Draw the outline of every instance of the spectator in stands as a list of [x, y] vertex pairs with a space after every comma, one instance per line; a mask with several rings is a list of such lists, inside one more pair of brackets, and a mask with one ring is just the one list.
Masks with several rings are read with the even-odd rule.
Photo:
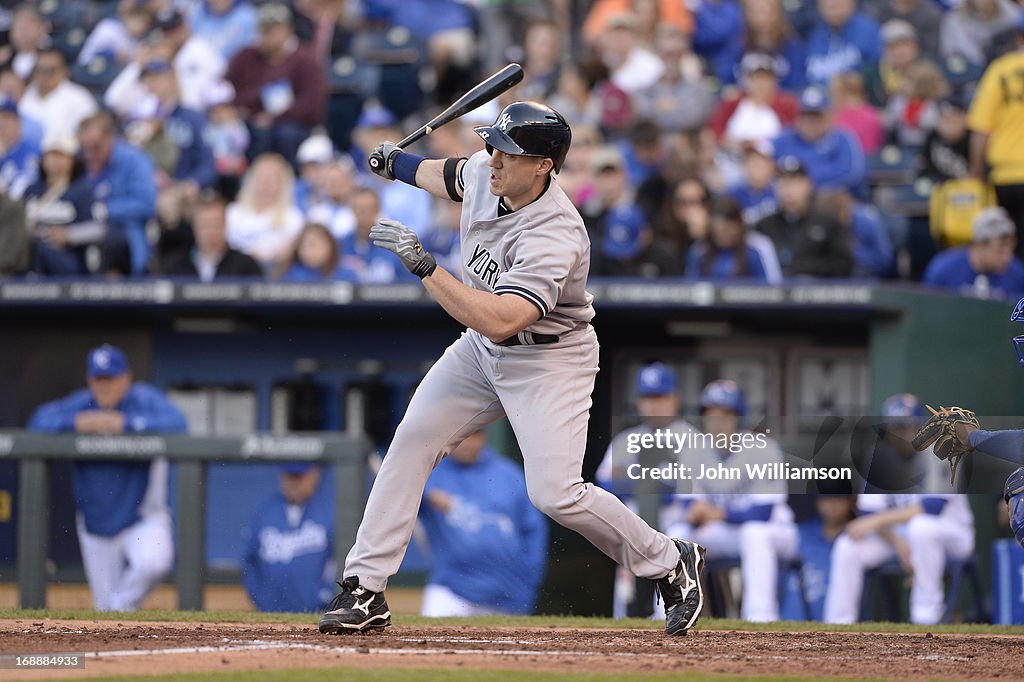
[[467, 616], [499, 613], [516, 614], [533, 614], [538, 591], [546, 571], [548, 537], [547, 520], [530, 502], [521, 468], [486, 446], [486, 434], [481, 431], [468, 436], [439, 463], [426, 483], [419, 515], [428, 539], [433, 562], [424, 593], [421, 613], [428, 617]]
[[[564, 44], [562, 32], [557, 23], [550, 21], [535, 21], [527, 29], [523, 45], [524, 51], [524, 66], [525, 76], [517, 91], [517, 98], [534, 101], [547, 101], [557, 89], [560, 75]], [[488, 35], [488, 43], [492, 37]]]
[[[118, 138], [116, 122], [110, 113], [101, 111], [83, 120], [79, 127], [78, 137], [85, 168], [85, 176], [93, 190], [93, 217], [107, 223], [102, 272], [115, 269], [127, 274], [139, 274], [144, 271], [151, 250], [145, 232], [146, 222], [155, 216], [156, 200], [155, 170], [151, 160], [144, 152]], [[118, 254], [127, 245], [129, 255], [127, 271]]]
[[250, 158], [269, 152], [279, 153], [290, 163], [294, 163], [298, 146], [309, 136], [312, 129], [323, 122], [326, 99], [326, 74], [323, 65], [308, 46], [300, 45], [293, 31], [291, 11], [284, 5], [269, 2], [259, 8], [259, 38], [256, 44], [237, 53], [231, 61], [226, 76], [236, 91], [235, 102], [248, 122], [251, 137]]
[[994, 185], [998, 204], [1007, 210], [1017, 229], [1017, 257], [1024, 257], [1024, 146], [1020, 142], [1024, 137], [1024, 85], [1017, 74], [1024, 70], [1024, 18], [1017, 23], [1015, 37], [1017, 50], [994, 61], [985, 71], [970, 107], [967, 122], [972, 134], [970, 160], [971, 176]]
[[835, 217], [838, 221], [853, 238], [854, 242], [853, 250], [854, 260], [853, 276], [871, 278], [888, 276], [892, 272], [894, 264], [894, 250], [882, 216], [875, 207], [870, 204], [857, 201], [848, 191], [837, 189], [822, 191], [817, 198], [817, 210], [819, 214]]
[[256, 10], [248, 0], [205, 0], [197, 4], [189, 18], [189, 25], [193, 34], [216, 48], [226, 63], [238, 52], [255, 41], [258, 35]]
[[40, 153], [38, 143], [25, 138], [22, 131], [22, 126], [17, 103], [5, 98], [0, 101], [0, 182], [6, 195], [13, 199], [20, 199], [28, 187], [35, 182], [38, 176], [38, 168]]
[[99, 266], [97, 245], [103, 241], [107, 226], [93, 217], [93, 188], [83, 178], [83, 167], [77, 156], [80, 147], [74, 136], [55, 135], [47, 138], [44, 144], [39, 179], [27, 189], [24, 196], [26, 200], [25, 222], [33, 239], [32, 272], [39, 275], [85, 275]]
[[780, 0], [741, 0], [745, 26], [731, 35], [727, 48], [721, 53], [715, 65], [715, 73], [723, 85], [735, 84], [742, 81], [744, 74], [740, 67], [744, 56], [752, 52], [770, 55], [774, 60], [774, 70], [779, 80], [779, 86], [789, 92], [799, 92], [806, 86], [806, 55], [802, 41], [790, 25]]
[[[572, 145], [558, 176], [559, 185], [577, 206], [593, 185], [593, 177], [591, 171], [591, 160], [594, 153], [603, 146], [600, 132], [595, 127], [584, 124], [572, 125]], [[661, 204], [660, 200], [650, 215], [654, 215]]]
[[899, 491], [903, 493], [915, 493], [943, 491], [954, 492], [948, 477], [948, 468], [935, 456], [930, 447], [922, 451], [915, 449], [912, 443], [918, 429], [924, 424], [926, 412], [924, 407], [915, 395], [908, 393], [899, 393], [888, 397], [882, 404], [880, 412], [882, 419], [877, 426], [879, 437], [871, 454], [869, 467], [866, 473], [864, 494], [878, 494]]
[[194, 246], [170, 262], [162, 274], [198, 279], [206, 284], [219, 279], [261, 278], [264, 273], [259, 263], [250, 256], [232, 248], [228, 245], [227, 224], [227, 205], [223, 197], [212, 191], [206, 191], [199, 196], [191, 213], [191, 229], [194, 240]]
[[[435, 202], [435, 219], [433, 225], [422, 240], [424, 249], [434, 256], [439, 266], [443, 267], [455, 276], [459, 276], [463, 268], [461, 256], [460, 235], [461, 205], [455, 202], [441, 201]], [[563, 164], [562, 171], [566, 168]]]
[[880, 61], [876, 64], [866, 65], [863, 71], [867, 79], [867, 87], [871, 104], [880, 108], [884, 108], [889, 98], [906, 92], [908, 71], [920, 58], [920, 49], [917, 32], [911, 24], [901, 19], [892, 19], [882, 26], [881, 32], [884, 48]]
[[919, 40], [921, 51], [930, 58], [936, 58], [940, 55], [939, 44], [940, 28], [944, 13], [935, 2], [928, 0], [875, 0], [865, 3], [865, 11], [881, 26], [893, 20], [900, 20], [917, 29], [916, 34]]
[[[78, 536], [86, 575], [96, 609], [102, 611], [132, 611], [138, 609], [146, 595], [171, 570], [174, 552], [171, 516], [167, 505], [168, 485], [168, 463], [163, 459], [143, 460], [100, 461], [76, 460], [72, 469]], [[123, 351], [107, 343], [89, 352], [87, 364], [88, 387], [37, 408], [28, 422], [29, 430], [47, 433], [72, 433], [107, 436], [125, 434], [183, 434], [188, 429], [184, 415], [160, 390], [149, 384], [135, 381], [127, 359]]]
[[655, 223], [654, 239], [671, 252], [678, 263], [682, 263], [691, 244], [697, 240], [705, 239], [709, 233], [711, 193], [706, 184], [698, 178], [688, 177], [677, 182], [671, 187], [664, 205]]
[[326, 163], [322, 169], [321, 192], [310, 204], [306, 214], [308, 220], [319, 223], [328, 227], [335, 239], [342, 239], [352, 234], [355, 226], [355, 218], [350, 204], [355, 185], [356, 171], [351, 156], [335, 156]]
[[350, 270], [355, 271], [361, 284], [385, 284], [394, 282], [399, 277], [397, 260], [390, 252], [374, 247], [369, 238], [370, 230], [381, 215], [381, 201], [376, 191], [367, 187], [359, 187], [354, 192], [352, 199], [352, 209], [356, 220], [354, 232], [342, 241], [342, 254], [341, 265]]
[[204, 99], [209, 91], [224, 75], [225, 62], [215, 48], [203, 39], [192, 35], [184, 16], [178, 10], [170, 9], [157, 15], [155, 25], [147, 46], [138, 52], [136, 58], [121, 71], [108, 88], [104, 96], [104, 103], [124, 118], [128, 118], [139, 101], [145, 97], [145, 88], [141, 80], [142, 68], [154, 61], [165, 61], [172, 65], [179, 85], [179, 98], [184, 107], [201, 112], [204, 105]]
[[227, 227], [228, 241], [231, 246], [253, 257], [267, 270], [271, 270], [290, 254], [293, 242], [304, 225], [304, 217], [294, 203], [294, 176], [291, 168], [282, 156], [274, 154], [265, 154], [256, 158], [245, 176], [236, 201], [227, 207]]
[[970, 171], [970, 159], [969, 138], [964, 100], [959, 96], [954, 94], [940, 100], [937, 107], [938, 119], [934, 128], [928, 134], [920, 154], [919, 164], [919, 174], [935, 183], [940, 183], [950, 180], [968, 178]]
[[826, 85], [835, 75], [865, 67], [879, 61], [882, 51], [882, 46], [879, 25], [858, 10], [856, 0], [816, 0], [820, 19], [807, 37], [807, 79], [810, 84]]
[[292, 282], [313, 283], [336, 281], [358, 282], [358, 273], [346, 267], [340, 265], [340, 255], [339, 244], [327, 226], [310, 222], [305, 225], [297, 238], [292, 252], [289, 258], [283, 262], [278, 271], [278, 277], [284, 281]]
[[966, 495], [859, 495], [858, 502], [860, 516], [848, 524], [833, 546], [828, 587], [824, 608], [824, 620], [829, 623], [853, 623], [859, 619], [865, 572], [896, 559], [906, 573], [913, 576], [910, 598], [911, 621], [920, 624], [935, 624], [941, 620], [943, 612], [943, 578], [948, 560], [963, 561], [973, 553], [975, 537], [972, 511]]
[[37, 120], [42, 126], [44, 136], [65, 136], [74, 135], [81, 121], [97, 111], [96, 101], [89, 91], [69, 79], [69, 71], [65, 56], [58, 50], [49, 47], [39, 53], [30, 83], [20, 103], [22, 113]]
[[938, 122], [938, 101], [950, 94], [951, 89], [940, 68], [932, 62], [925, 60], [919, 60], [910, 66], [907, 72], [903, 91], [891, 97], [884, 113], [889, 138], [903, 147], [918, 149], [923, 146], [925, 139]]
[[639, 37], [636, 14], [625, 12], [609, 18], [605, 31], [601, 34], [598, 45], [599, 53], [603, 64], [609, 70], [611, 83], [622, 91], [630, 95], [651, 87], [661, 78], [663, 69], [662, 61], [647, 47], [642, 44]]
[[162, 163], [159, 154], [152, 154], [157, 163], [158, 215], [163, 225], [172, 226], [178, 223], [202, 190], [212, 187], [217, 176], [213, 154], [205, 139], [206, 117], [200, 112], [187, 107], [181, 101], [179, 84], [172, 64], [162, 60], [152, 60], [142, 67], [140, 79], [149, 97], [138, 105], [146, 110], [144, 117], [146, 132], [135, 142], [148, 149], [158, 145], [168, 152]]
[[710, 126], [717, 138], [726, 149], [738, 154], [746, 143], [774, 139], [797, 118], [798, 103], [793, 96], [780, 90], [778, 78], [775, 72], [775, 57], [765, 53], [747, 52], [741, 62], [743, 91], [727, 97], [719, 106], [710, 122]]
[[[673, 27], [665, 24], [655, 31], [655, 51], [662, 64], [662, 73], [657, 82], [636, 92], [633, 99], [636, 117], [641, 120], [650, 120], [656, 123], [661, 130], [667, 133], [688, 132], [701, 128], [708, 121], [716, 105], [716, 97], [702, 79], [688, 78], [683, 69], [686, 55], [690, 53], [688, 37]], [[680, 102], [686, 102], [688, 106], [680, 106]]]
[[325, 133], [317, 132], [302, 142], [297, 151], [296, 157], [299, 173], [295, 184], [296, 204], [304, 214], [308, 214], [311, 207], [319, 203], [323, 198], [325, 194], [324, 172], [327, 166], [337, 158], [337, 152], [331, 139]]
[[[500, 0], [474, 6], [477, 36], [486, 36], [486, 40], [478, 40], [482, 69], [488, 73], [494, 72], [507, 64], [519, 45], [523, 46], [526, 55], [524, 65], [527, 69], [536, 68], [530, 66], [532, 49], [530, 44], [537, 36], [530, 37], [534, 27], [548, 25], [547, 31], [554, 29], [553, 33], [540, 39], [546, 42], [551, 38], [561, 43], [561, 36], [569, 31], [562, 28], [567, 18], [564, 13], [553, 8], [550, 3], [533, 1], [523, 3], [516, 0]], [[523, 99], [538, 99], [531, 96]], [[561, 47], [558, 56], [561, 61]]]
[[8, 196], [0, 186], [0, 277], [4, 277], [23, 273], [29, 266], [30, 245], [28, 232], [26, 228], [26, 211], [25, 204]]
[[832, 278], [850, 277], [854, 264], [852, 240], [847, 229], [830, 216], [818, 214], [814, 209], [815, 186], [803, 164], [795, 157], [784, 157], [779, 161], [777, 191], [780, 210], [758, 222], [756, 230], [767, 236], [774, 244], [785, 277], [806, 276]]
[[378, 103], [366, 103], [353, 134], [354, 149], [350, 150], [350, 155], [357, 160], [357, 167], [364, 170], [364, 175], [360, 180], [376, 191], [381, 201], [383, 215], [400, 222], [419, 234], [426, 231], [431, 222], [431, 199], [429, 194], [404, 183], [387, 181], [367, 171], [366, 158], [376, 145], [385, 140], [399, 140], [405, 137], [392, 113]]
[[730, 46], [731, 39], [743, 32], [743, 13], [738, 2], [734, 0], [701, 0], [690, 5], [694, 18], [693, 45], [694, 51], [704, 59], [717, 72], [722, 59], [734, 58]]
[[591, 168], [595, 178], [594, 190], [591, 196], [582, 203], [580, 211], [589, 232], [592, 245], [592, 269], [595, 274], [614, 276], [639, 276], [654, 277], [676, 274], [679, 269], [672, 256], [657, 244], [653, 244], [647, 218], [634, 201], [634, 194], [629, 184], [622, 154], [615, 147], [606, 147], [593, 155]]
[[78, 54], [77, 63], [85, 66], [97, 58], [113, 61], [122, 65], [130, 63], [137, 57], [144, 40], [152, 28], [154, 18], [147, 5], [133, 0], [119, 0], [116, 15], [103, 19], [93, 28]]
[[34, 3], [26, 2], [18, 5], [11, 18], [10, 29], [8, 33], [10, 43], [0, 48], [0, 63], [9, 63], [21, 78], [27, 80], [35, 66], [39, 53], [49, 44], [49, 29], [47, 21]]
[[[582, 30], [584, 41], [589, 45], [597, 45], [601, 37], [613, 22], [624, 12], [635, 11], [636, 0], [596, 0], [591, 6], [584, 23]], [[694, 30], [693, 18], [685, 3], [680, 3], [674, 0], [657, 0], [657, 11], [649, 10], [644, 14], [656, 16], [658, 25], [670, 25], [687, 35], [691, 35]], [[654, 26], [649, 26], [653, 37]]]
[[739, 206], [742, 212], [743, 223], [754, 225], [761, 219], [775, 212], [778, 206], [774, 185], [775, 173], [774, 148], [770, 142], [763, 140], [745, 145], [743, 149], [743, 180], [729, 188], [727, 193]]
[[323, 471], [317, 463], [291, 462], [280, 466], [279, 491], [263, 502], [242, 534], [244, 542], [242, 561], [242, 581], [251, 600], [259, 611], [284, 612], [319, 612], [331, 598], [334, 588], [333, 582], [337, 568], [333, 559], [334, 519], [335, 515], [331, 485], [323, 482]]
[[856, 137], [866, 155], [875, 154], [883, 145], [885, 138], [885, 128], [879, 111], [868, 102], [863, 77], [857, 72], [848, 72], [837, 76], [833, 79], [830, 87], [833, 106], [833, 120], [835, 126], [847, 130]]
[[955, 289], [979, 296], [1002, 295], [1009, 297], [1024, 294], [1024, 263], [1014, 256], [1016, 241], [1015, 227], [1004, 209], [1000, 207], [992, 207], [980, 211], [975, 217], [973, 223], [973, 242], [969, 246], [946, 249], [934, 257], [925, 271], [923, 282], [931, 286]]
[[205, 134], [205, 139], [212, 152], [219, 182], [223, 184], [228, 183], [237, 191], [237, 179], [244, 173], [247, 166], [246, 154], [249, 146], [250, 138], [248, 130], [234, 103], [234, 88], [226, 81], [220, 81], [207, 92], [206, 111], [209, 120]]
[[687, 279], [716, 281], [747, 280], [763, 283], [769, 283], [767, 270], [758, 251], [747, 243], [747, 230], [739, 206], [733, 199], [726, 197], [717, 197], [712, 204], [709, 236], [705, 239], [696, 241], [690, 247], [687, 254], [685, 272]]
[[802, 93], [800, 101], [800, 110], [794, 126], [784, 131], [774, 142], [776, 160], [791, 156], [798, 158], [817, 187], [823, 189], [841, 187], [860, 194], [864, 188], [866, 177], [866, 165], [863, 151], [855, 137], [845, 130], [833, 129], [829, 97], [825, 90], [817, 86], [811, 86]]
[[1010, 0], [963, 0], [962, 4], [947, 13], [942, 22], [940, 34], [940, 50], [944, 58], [959, 56], [976, 65], [982, 66], [991, 61], [988, 52], [997, 35], [1014, 28], [1022, 16], [1020, 7]]
[[36, 118], [25, 114], [20, 103], [24, 96], [27, 86], [26, 82], [17, 75], [10, 66], [0, 66], [0, 100], [6, 99], [18, 103], [22, 129], [22, 134], [25, 139], [41, 145], [44, 137], [43, 126]]

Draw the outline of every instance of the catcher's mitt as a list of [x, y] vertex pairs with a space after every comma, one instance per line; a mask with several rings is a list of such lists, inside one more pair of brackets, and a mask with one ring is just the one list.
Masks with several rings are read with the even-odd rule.
[[955, 484], [955, 476], [962, 457], [972, 450], [968, 444], [968, 435], [981, 426], [974, 412], [960, 407], [941, 408], [937, 411], [930, 406], [926, 406], [933, 414], [919, 430], [911, 443], [915, 449], [921, 451], [932, 445], [934, 454], [941, 460], [948, 461], [951, 469], [951, 484]]

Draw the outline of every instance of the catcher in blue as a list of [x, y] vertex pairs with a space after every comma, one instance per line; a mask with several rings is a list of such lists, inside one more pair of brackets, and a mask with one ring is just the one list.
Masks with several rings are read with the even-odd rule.
[[[1024, 464], [1024, 430], [1010, 430], [988, 431], [982, 429], [974, 412], [957, 407], [947, 408], [942, 407], [937, 411], [929, 407], [933, 414], [913, 439], [913, 446], [920, 451], [934, 444], [933, 451], [938, 458], [949, 461], [951, 472], [951, 480], [955, 480], [957, 469], [962, 458], [975, 450], [1013, 463]], [[1024, 548], [1024, 465], [1009, 476], [1004, 486], [1004, 499], [1007, 505], [1010, 526], [1018, 543]], [[1020, 365], [1024, 366], [1024, 334], [1011, 339]], [[1018, 301], [1010, 317], [1011, 322], [1024, 323], [1024, 297]]]
[[666, 634], [683, 635], [694, 626], [704, 602], [700, 578], [705, 549], [692, 542], [670, 538], [653, 529], [612, 494], [582, 480], [582, 469], [593, 386], [598, 369], [598, 341], [590, 321], [595, 315], [586, 285], [590, 262], [590, 243], [581, 217], [552, 174], [559, 172], [571, 144], [571, 130], [562, 115], [534, 101], [508, 104], [493, 125], [474, 128], [487, 147], [469, 158], [427, 159], [405, 152], [389, 141], [379, 144], [370, 155], [379, 176], [417, 186], [440, 198], [462, 203], [460, 226], [462, 265], [461, 281], [437, 265], [412, 230], [398, 222], [382, 218], [369, 234], [375, 245], [395, 253], [445, 311], [468, 328], [435, 363], [416, 390], [374, 482], [354, 545], [347, 557], [341, 589], [319, 620], [321, 633], [339, 634], [389, 626], [391, 619], [384, 593], [389, 577], [397, 571], [409, 543], [427, 478], [442, 456], [470, 434], [507, 415], [522, 451], [528, 495], [534, 506], [561, 524], [578, 532], [635, 575], [654, 580], [666, 605]]

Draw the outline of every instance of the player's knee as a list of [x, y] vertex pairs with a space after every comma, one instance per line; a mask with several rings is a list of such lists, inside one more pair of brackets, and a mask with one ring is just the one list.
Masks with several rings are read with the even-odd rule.
[[936, 515], [920, 514], [915, 516], [908, 522], [907, 527], [908, 538], [913, 546], [923, 541], [926, 543], [935, 541], [942, 533], [941, 523]]
[[569, 486], [563, 485], [555, 485], [545, 482], [532, 485], [528, 484], [528, 495], [533, 505], [540, 511], [553, 519], [557, 520], [576, 504], [580, 492], [574, 489], [578, 487], [582, 488], [584, 484], [580, 483]]

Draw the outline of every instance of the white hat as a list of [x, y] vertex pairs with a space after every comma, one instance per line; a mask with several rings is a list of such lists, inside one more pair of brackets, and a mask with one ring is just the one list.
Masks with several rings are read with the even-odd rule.
[[235, 91], [231, 83], [225, 80], [221, 80], [212, 84], [208, 89], [203, 98], [204, 105], [206, 109], [232, 102], [235, 97]]
[[61, 152], [69, 156], [75, 156], [79, 150], [79, 145], [77, 140], [74, 136], [57, 133], [47, 136], [44, 141], [42, 147], [43, 154], [53, 151]]
[[313, 163], [320, 164], [329, 163], [336, 155], [333, 143], [327, 135], [321, 133], [317, 133], [304, 140], [297, 150], [296, 159], [299, 164], [309, 164]]

